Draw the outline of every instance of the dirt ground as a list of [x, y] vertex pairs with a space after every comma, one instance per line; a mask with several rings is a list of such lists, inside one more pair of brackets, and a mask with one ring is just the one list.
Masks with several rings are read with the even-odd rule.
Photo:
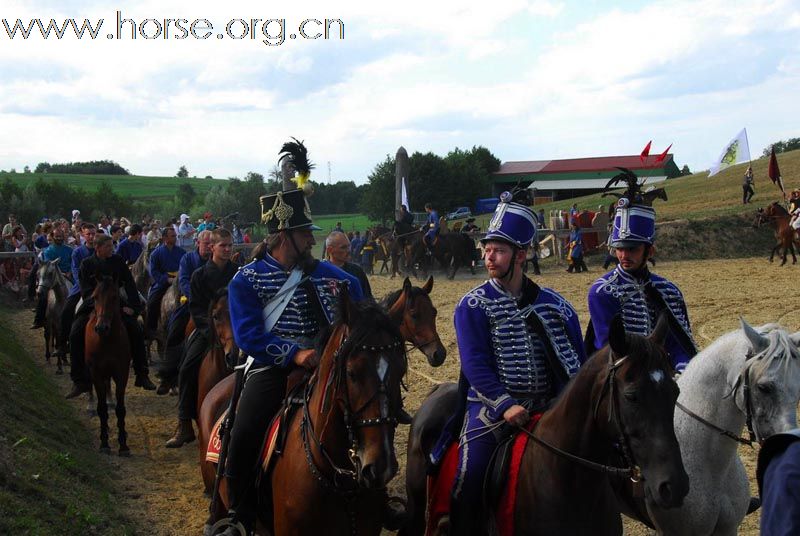
[[[165, 449], [164, 444], [175, 429], [177, 410], [177, 397], [161, 396], [133, 387], [131, 380], [128, 397], [128, 420], [129, 442], [133, 455], [130, 459], [108, 456], [108, 470], [119, 483], [120, 499], [139, 524], [136, 532], [157, 535], [195, 535], [201, 533], [209, 500], [203, 496], [197, 463], [198, 453], [196, 443], [177, 449]], [[696, 340], [702, 349], [721, 334], [738, 328], [738, 317], [742, 316], [753, 325], [777, 321], [793, 331], [800, 329], [800, 310], [796, 301], [788, 299], [800, 276], [800, 267], [771, 265], [763, 257], [749, 259], [671, 262], [659, 263], [656, 272], [676, 282], [685, 295]], [[483, 280], [481, 276], [470, 277], [461, 275], [454, 282], [437, 277], [431, 296], [439, 312], [438, 329], [449, 356], [440, 368], [431, 368], [422, 354], [416, 351], [410, 354], [409, 392], [406, 397], [406, 408], [413, 413], [434, 383], [456, 380], [459, 366], [457, 345], [452, 320], [454, 306], [463, 294]], [[535, 279], [540, 285], [558, 290], [577, 308], [583, 329], [588, 321], [586, 296], [589, 286], [603, 271], [599, 266], [590, 264], [591, 273], [567, 274], [562, 267], [551, 265]], [[54, 371], [54, 367], [45, 365], [41, 332], [28, 331], [33, 315], [27, 308], [14, 313], [16, 332], [49, 371]], [[371, 277], [374, 294], [379, 297], [399, 288], [402, 281], [382, 276]], [[746, 518], [739, 534], [758, 535], [758, 514]], [[755, 452], [745, 447], [739, 451], [754, 482]], [[408, 427], [400, 427], [396, 441], [399, 457], [403, 462]], [[648, 534], [643, 526], [633, 522], [626, 522], [626, 535]], [[391, 485], [393, 490], [402, 493], [404, 468], [400, 472]], [[98, 421], [86, 415], [86, 425], [97, 433]], [[59, 377], [59, 384], [65, 393], [69, 385], [68, 375]], [[66, 402], [86, 407], [86, 398]]]

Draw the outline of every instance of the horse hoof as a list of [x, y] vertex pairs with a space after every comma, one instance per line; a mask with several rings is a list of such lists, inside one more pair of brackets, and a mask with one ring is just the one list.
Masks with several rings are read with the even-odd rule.
[[119, 452], [119, 456], [128, 458], [131, 457], [131, 452], [129, 448], [125, 447], [124, 449], [120, 448]]
[[106, 446], [102, 446], [99, 448], [99, 452], [102, 454], [110, 455], [111, 450], [110, 447]]

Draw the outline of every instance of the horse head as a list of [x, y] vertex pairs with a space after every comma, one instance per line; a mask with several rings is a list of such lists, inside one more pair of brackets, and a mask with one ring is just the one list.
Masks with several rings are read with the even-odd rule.
[[680, 506], [689, 489], [689, 481], [683, 465], [679, 445], [674, 432], [673, 417], [679, 390], [673, 376], [672, 368], [663, 345], [669, 330], [667, 318], [663, 313], [659, 318], [655, 329], [648, 338], [626, 333], [621, 319], [618, 315], [612, 322], [609, 337], [610, 352], [607, 376], [602, 388], [608, 391], [608, 403], [605, 411], [600, 408], [605, 391], [601, 392], [595, 407], [596, 423], [609, 423], [608, 434], [621, 445], [624, 461], [633, 468], [640, 467], [646, 495], [664, 509]]
[[[394, 437], [397, 424], [397, 412], [401, 405], [401, 384], [407, 370], [407, 363], [401, 336], [398, 329], [385, 312], [375, 303], [355, 304], [345, 289], [341, 289], [339, 295], [339, 316], [332, 329], [332, 333], [326, 344], [319, 370], [320, 378], [327, 378], [324, 388], [332, 387], [335, 401], [344, 418], [350, 463], [354, 466], [354, 478], [360, 486], [371, 489], [382, 489], [394, 477], [399, 468], [394, 447]], [[325, 396], [321, 405], [325, 409]]]
[[57, 285], [62, 278], [59, 278], [60, 272], [58, 267], [59, 259], [54, 259], [54, 260], [42, 263], [39, 267], [37, 274], [37, 293], [39, 294], [46, 293]]
[[430, 365], [434, 367], [440, 366], [446, 357], [446, 351], [439, 336], [436, 325], [436, 318], [438, 313], [430, 298], [430, 293], [433, 286], [433, 277], [431, 276], [422, 288], [413, 287], [408, 277], [405, 278], [401, 292], [390, 295], [386, 300], [389, 311], [389, 316], [399, 328], [404, 341], [408, 342], [424, 353]]
[[728, 379], [733, 386], [731, 394], [737, 407], [746, 417], [751, 432], [757, 441], [762, 441], [771, 435], [787, 431], [796, 427], [796, 415], [797, 404], [800, 399], [800, 338], [800, 332], [791, 335], [776, 325], [761, 326], [758, 330], [751, 327], [745, 320], [741, 318], [741, 328], [745, 337], [739, 352], [745, 353], [744, 364], [737, 374], [734, 370]]
[[97, 274], [97, 284], [93, 292], [92, 296], [94, 303], [94, 313], [96, 320], [94, 327], [95, 332], [101, 336], [110, 333], [112, 322], [115, 316], [119, 314], [120, 308], [120, 302], [119, 287], [117, 279], [109, 275]]
[[228, 292], [227, 288], [222, 288], [216, 294], [210, 305], [209, 316], [213, 325], [212, 334], [212, 345], [218, 344], [222, 347], [227, 363], [231, 366], [236, 363], [239, 349], [234, 339], [230, 318], [228, 303]]

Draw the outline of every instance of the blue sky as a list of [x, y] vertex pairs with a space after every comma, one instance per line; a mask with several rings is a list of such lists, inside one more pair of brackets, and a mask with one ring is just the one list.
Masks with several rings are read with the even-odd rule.
[[[266, 174], [275, 163], [279, 146], [291, 136], [304, 139], [318, 168], [312, 178], [327, 182], [329, 161], [332, 180], [365, 181], [375, 165], [402, 145], [408, 150], [444, 154], [455, 147], [485, 146], [503, 161], [637, 154], [651, 138], [655, 154], [671, 143], [676, 162], [696, 170], [708, 168], [722, 148], [743, 127], [747, 128], [753, 158], [770, 142], [799, 136], [800, 38], [800, 5], [790, 1], [625, 2], [481, 1], [438, 2], [411, 0], [398, 4], [371, 2], [287, 2], [285, 6], [261, 2], [183, 2], [147, 0], [138, 2], [24, 1], [0, 0], [0, 19], [105, 19], [99, 39], [49, 38], [10, 39], [0, 23], [0, 170], [39, 163], [111, 158], [139, 175], [172, 175], [184, 164], [194, 176], [241, 177], [251, 170]], [[256, 39], [106, 39], [105, 35], [116, 27], [116, 9], [130, 19], [206, 18], [215, 25], [215, 35], [232, 18], [286, 18], [287, 35], [305, 18], [340, 18], [346, 26], [344, 40], [288, 40], [270, 48]]]

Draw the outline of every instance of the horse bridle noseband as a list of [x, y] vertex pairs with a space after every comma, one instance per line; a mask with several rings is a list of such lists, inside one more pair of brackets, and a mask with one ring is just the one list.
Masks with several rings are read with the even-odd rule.
[[[362, 343], [363, 339], [353, 344], [345, 333], [333, 357], [333, 368], [325, 389], [334, 381], [338, 382], [335, 391], [344, 383], [344, 397], [342, 406], [344, 421], [349, 443], [348, 458], [354, 469], [340, 467], [330, 456], [312, 427], [309, 406], [312, 390], [318, 379], [316, 371], [306, 386], [303, 401], [303, 414], [301, 422], [301, 435], [307, 463], [312, 474], [321, 485], [339, 495], [352, 498], [359, 491], [359, 475], [362, 464], [357, 452], [359, 446], [356, 430], [363, 427], [388, 425], [394, 428], [398, 422], [396, 417], [390, 414], [389, 397], [386, 382], [389, 371], [388, 362], [383, 375], [379, 374], [380, 386], [361, 407], [354, 412], [351, 407], [346, 381], [343, 377], [345, 365], [349, 356], [358, 351], [380, 352], [396, 350], [402, 348], [402, 341], [398, 339], [386, 345], [367, 345]], [[325, 476], [313, 459], [310, 437], [334, 472], [332, 478]], [[377, 397], [380, 408], [380, 417], [364, 419], [358, 417]], [[341, 370], [334, 369], [341, 366]]]
[[622, 422], [617, 395], [618, 390], [616, 384], [616, 372], [629, 356], [627, 355], [615, 361], [613, 359], [613, 352], [609, 348], [609, 356], [608, 373], [593, 413], [595, 420], [597, 419], [599, 407], [607, 391], [609, 395], [609, 421], [613, 420], [619, 433], [619, 442], [626, 467], [619, 467], [598, 463], [567, 452], [537, 437], [530, 431], [523, 427], [517, 428], [525, 433], [535, 442], [557, 455], [590, 469], [618, 477], [628, 477], [632, 483], [637, 484], [645, 480], [640, 468], [635, 462], [631, 451], [629, 437]]
[[722, 435], [731, 439], [741, 444], [749, 446], [753, 449], [754, 443], [758, 443], [758, 437], [753, 424], [752, 395], [751, 396], [750, 377], [751, 359], [755, 356], [749, 351], [745, 358], [745, 367], [733, 387], [730, 393], [723, 398], [734, 395], [740, 384], [742, 384], [744, 400], [746, 421], [746, 425], [748, 430], [749, 439], [745, 438], [718, 426], [701, 417], [680, 403], [676, 401], [676, 406], [689, 416]]

